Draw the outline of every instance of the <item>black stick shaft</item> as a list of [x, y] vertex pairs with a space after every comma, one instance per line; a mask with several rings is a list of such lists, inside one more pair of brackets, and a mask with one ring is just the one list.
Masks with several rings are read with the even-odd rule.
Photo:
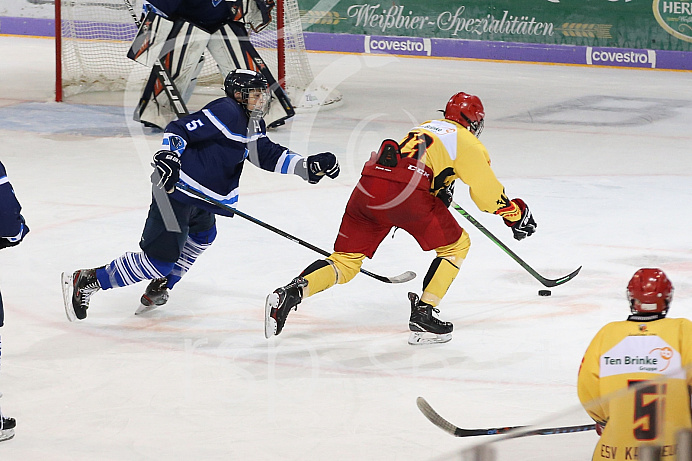
[[571, 273], [563, 277], [556, 279], [548, 279], [537, 272], [486, 228], [474, 218], [458, 204], [452, 201], [451, 205], [456, 210], [484, 234], [493, 242], [542, 284], [547, 287], [552, 287], [566, 283], [577, 275], [581, 269], [581, 266]]
[[[176, 185], [176, 188], [216, 206], [231, 212], [277, 234], [314, 251], [326, 257], [330, 256], [331, 253], [275, 227], [249, 215], [237, 209], [231, 207], [200, 192], [179, 181]], [[382, 276], [368, 271], [361, 268], [360, 272], [385, 283], [400, 283], [408, 281], [415, 278], [415, 273], [408, 271], [398, 276], [392, 277]]]
[[[419, 409], [429, 421], [443, 430], [457, 437], [466, 437], [503, 434], [511, 431], [525, 428], [527, 426], [512, 426], [477, 429], [465, 429], [454, 425], [438, 414], [423, 397], [418, 397], [416, 402]], [[565, 426], [532, 430], [525, 432], [520, 432], [509, 438], [517, 438], [538, 435], [550, 435], [580, 432], [593, 430], [597, 427], [594, 423], [587, 425]]]

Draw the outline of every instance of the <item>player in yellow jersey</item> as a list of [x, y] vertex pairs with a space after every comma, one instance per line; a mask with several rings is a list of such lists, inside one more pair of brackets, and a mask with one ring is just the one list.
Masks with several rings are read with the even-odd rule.
[[347, 283], [358, 273], [365, 257], [371, 258], [393, 226], [403, 229], [415, 238], [423, 250], [435, 250], [437, 254], [424, 278], [422, 296], [409, 292], [411, 307], [409, 344], [418, 344], [450, 341], [453, 324], [438, 320], [433, 314], [457, 274], [470, 246], [469, 237], [448, 209], [452, 199], [454, 180], [458, 178], [469, 186], [471, 198], [482, 211], [500, 215], [519, 240], [534, 233], [536, 224], [526, 204], [520, 199], [509, 200], [490, 166], [489, 153], [478, 139], [484, 124], [484, 109], [479, 97], [461, 92], [451, 97], [444, 111], [444, 119], [428, 121], [412, 129], [402, 141], [385, 140], [380, 148], [364, 166], [361, 177], [348, 202], [334, 247], [334, 252], [328, 258], [315, 261], [289, 284], [276, 290], [268, 296], [265, 306], [265, 336], [278, 335], [282, 330], [289, 312], [304, 298], [329, 288], [337, 283]]
[[660, 269], [645, 268], [637, 271], [628, 284], [627, 296], [632, 314], [627, 320], [609, 323], [597, 333], [585, 353], [578, 375], [578, 396], [588, 414], [596, 421], [601, 437], [593, 455], [593, 460], [637, 460], [641, 444], [653, 444], [661, 446], [661, 460], [675, 461], [677, 448], [675, 438], [678, 430], [692, 428], [690, 404], [690, 387], [692, 383], [692, 322], [686, 319], [666, 318], [673, 292], [672, 284]]

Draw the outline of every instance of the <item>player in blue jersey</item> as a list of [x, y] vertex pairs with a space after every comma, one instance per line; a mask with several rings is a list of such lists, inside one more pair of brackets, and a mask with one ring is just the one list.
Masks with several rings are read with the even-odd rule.
[[178, 181], [233, 208], [238, 200], [239, 181], [246, 159], [261, 169], [282, 174], [294, 174], [314, 185], [325, 175], [333, 179], [339, 175], [340, 168], [334, 153], [324, 152], [305, 158], [285, 147], [273, 142], [267, 137], [265, 123], [262, 117], [269, 97], [267, 82], [259, 72], [239, 69], [230, 73], [225, 80], [226, 96], [211, 102], [201, 110], [169, 124], [163, 136], [162, 149], [154, 155], [154, 196], [139, 244], [142, 252], [127, 253], [96, 269], [83, 269], [61, 275], [66, 313], [70, 321], [86, 318], [91, 295], [97, 291], [125, 286], [144, 280], [152, 280], [141, 299], [140, 313], [166, 303], [169, 291], [216, 238], [215, 214], [232, 215], [226, 211], [197, 198], [176, 187]]
[[[168, 71], [184, 102], [188, 101], [193, 91], [198, 76], [203, 66], [205, 49], [214, 58], [221, 74], [225, 76], [235, 68], [256, 69], [265, 76], [275, 97], [270, 104], [270, 110], [264, 117], [269, 127], [281, 125], [295, 113], [289, 98], [284, 90], [275, 80], [271, 72], [250, 41], [247, 26], [257, 33], [272, 21], [271, 12], [274, 6], [273, 0], [150, 0], [144, 2], [144, 9], [140, 28], [128, 53], [129, 58], [152, 68], [157, 58]], [[163, 128], [177, 116], [163, 87], [157, 79], [157, 73], [153, 68], [133, 117], [147, 126]]]
[[[13, 188], [8, 179], [4, 165], [0, 161], [0, 249], [6, 248], [18, 245], [22, 241], [29, 231], [21, 212], [21, 207], [15, 195]], [[14, 429], [16, 425], [16, 421], [12, 418], [4, 417], [0, 411], [0, 441], [7, 440], [14, 436]], [[4, 323], [4, 313], [2, 299], [0, 294], [0, 328]], [[2, 343], [0, 337], [0, 358]]]

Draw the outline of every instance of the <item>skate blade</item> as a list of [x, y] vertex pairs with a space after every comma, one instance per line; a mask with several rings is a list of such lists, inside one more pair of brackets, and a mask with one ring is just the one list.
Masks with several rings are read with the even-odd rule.
[[275, 335], [277, 330], [277, 323], [275, 319], [271, 317], [271, 310], [278, 307], [279, 301], [279, 297], [277, 293], [272, 293], [267, 296], [265, 303], [265, 338], [269, 339], [271, 337]]
[[6, 429], [4, 430], [0, 430], [0, 442], [7, 440], [12, 439], [15, 435], [14, 429]]
[[64, 304], [65, 311], [67, 318], [70, 322], [74, 322], [77, 318], [72, 305], [72, 299], [74, 287], [73, 286], [73, 280], [72, 273], [63, 272], [61, 275], [62, 289]]
[[452, 333], [442, 334], [436, 334], [428, 332], [416, 332], [412, 331], [409, 336], [408, 344], [413, 345], [436, 344], [449, 342], [452, 338]]
[[140, 305], [135, 312], [135, 315], [139, 315], [147, 313], [161, 306], [153, 303], [151, 305], [147, 306], [143, 305], [145, 304], [140, 304]]

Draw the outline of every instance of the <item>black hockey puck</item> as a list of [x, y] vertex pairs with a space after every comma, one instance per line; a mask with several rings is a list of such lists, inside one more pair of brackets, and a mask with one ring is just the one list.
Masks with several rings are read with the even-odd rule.
[[538, 293], [539, 296], [551, 296], [551, 294], [552, 294], [550, 290], [539, 290]]

